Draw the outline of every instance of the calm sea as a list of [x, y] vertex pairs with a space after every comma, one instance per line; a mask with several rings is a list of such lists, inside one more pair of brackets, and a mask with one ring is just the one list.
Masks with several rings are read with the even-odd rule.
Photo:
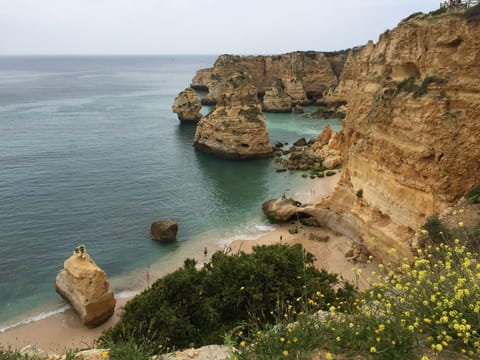
[[[39, 318], [66, 306], [54, 290], [55, 275], [76, 246], [84, 244], [97, 263], [106, 271], [117, 294], [142, 285], [144, 271], [150, 270], [155, 278], [180, 263], [187, 256], [201, 256], [204, 246], [214, 247], [232, 239], [252, 237], [270, 229], [260, 211], [262, 202], [307, 183], [299, 174], [275, 173], [271, 159], [242, 162], [226, 161], [193, 151], [194, 126], [180, 125], [170, 108], [177, 93], [188, 86], [197, 69], [212, 66], [215, 56], [138, 56], [19, 57], [0, 57], [0, 331], [21, 320]], [[310, 120], [293, 114], [267, 114], [271, 141], [291, 142], [303, 136], [314, 138], [327, 123], [340, 127], [335, 120]], [[173, 219], [179, 223], [178, 243], [165, 246], [149, 240], [149, 223], [159, 219]]]

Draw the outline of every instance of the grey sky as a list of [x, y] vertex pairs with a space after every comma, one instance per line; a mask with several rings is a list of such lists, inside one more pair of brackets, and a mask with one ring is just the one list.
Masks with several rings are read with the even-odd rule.
[[396, 26], [399, 21], [414, 12], [428, 12], [439, 7], [440, 0], [277, 0], [55, 0], [0, 0], [0, 54], [216, 54], [225, 53], [248, 54], [267, 54], [282, 53], [297, 50], [337, 50], [364, 44], [369, 40], [377, 41], [379, 34]]

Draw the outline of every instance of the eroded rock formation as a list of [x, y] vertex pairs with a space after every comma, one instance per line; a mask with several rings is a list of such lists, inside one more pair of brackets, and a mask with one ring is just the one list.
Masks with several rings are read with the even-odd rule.
[[283, 88], [283, 84], [277, 84], [279, 85], [266, 88], [263, 100], [263, 111], [268, 112], [292, 112], [292, 98], [288, 95], [286, 93]]
[[116, 301], [114, 295], [109, 286], [109, 282], [105, 273], [93, 260], [87, 252], [84, 246], [79, 246], [69, 258], [64, 263], [64, 268], [57, 275], [55, 284], [57, 292], [66, 300], [70, 303], [79, 316], [82, 322], [85, 326], [92, 327], [98, 326], [112, 316], [114, 312]]
[[332, 100], [349, 102], [343, 131], [345, 136], [344, 169], [340, 184], [325, 206], [333, 215], [327, 216], [330, 227], [354, 229], [355, 237], [359, 236], [373, 254], [385, 260], [391, 259], [390, 248], [396, 248], [399, 257], [409, 255], [409, 243], [415, 232], [432, 214], [437, 213], [454, 204], [467, 190], [480, 181], [480, 149], [478, 138], [480, 131], [480, 25], [479, 20], [470, 21], [461, 14], [435, 16], [420, 15], [402, 22], [394, 29], [381, 35], [377, 44], [371, 43], [350, 56], [336, 92], [330, 95]]
[[325, 168], [332, 169], [341, 166], [343, 162], [342, 154], [344, 150], [344, 143], [342, 133], [334, 132], [331, 127], [327, 125], [322, 132], [317, 138], [312, 146], [313, 153], [322, 159], [322, 163]]
[[213, 111], [211, 112], [198, 123], [195, 136], [194, 146], [198, 149], [227, 159], [246, 159], [270, 156], [273, 152], [269, 143], [269, 137], [264, 116], [261, 109], [261, 105], [257, 97], [257, 90], [253, 84], [251, 77], [245, 73], [236, 73], [223, 83], [221, 94]]
[[201, 101], [206, 104], [215, 103], [222, 95], [223, 84], [233, 73], [246, 72], [251, 76], [260, 96], [262, 96], [271, 85], [279, 81], [293, 103], [305, 104], [320, 98], [326, 90], [337, 84], [337, 80], [346, 58], [348, 51], [328, 53], [309, 51], [307, 52], [296, 52], [274, 56], [244, 56], [222, 55], [218, 57], [213, 68], [199, 70], [193, 79], [191, 86], [196, 89], [209, 90], [208, 95]]
[[201, 104], [200, 99], [192, 88], [187, 88], [180, 93], [175, 99], [172, 108], [173, 112], [177, 113], [178, 118], [182, 122], [188, 122], [197, 123], [201, 119], [202, 115], [200, 112], [201, 108]]
[[292, 198], [288, 198], [282, 195], [279, 199], [271, 199], [267, 201], [262, 204], [262, 210], [269, 220], [273, 222], [285, 222], [296, 217], [301, 215], [305, 210], [304, 206], [300, 203]]

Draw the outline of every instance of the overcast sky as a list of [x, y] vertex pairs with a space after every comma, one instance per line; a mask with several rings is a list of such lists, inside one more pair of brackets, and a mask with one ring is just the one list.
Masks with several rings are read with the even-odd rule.
[[377, 41], [379, 34], [396, 26], [400, 20], [415, 12], [428, 12], [439, 7], [440, 0], [247, 0], [20, 0], [0, 0], [0, 54], [218, 54], [225, 53], [248, 54], [272, 54], [300, 50], [338, 50], [364, 44], [369, 40]]

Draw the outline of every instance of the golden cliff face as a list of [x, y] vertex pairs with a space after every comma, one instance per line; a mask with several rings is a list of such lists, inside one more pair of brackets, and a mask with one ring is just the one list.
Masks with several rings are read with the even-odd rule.
[[330, 53], [312, 52], [297, 52], [274, 56], [243, 56], [223, 55], [219, 56], [212, 69], [203, 69], [198, 71], [192, 82], [192, 87], [196, 89], [209, 90], [207, 97], [203, 101], [207, 103], [215, 103], [222, 95], [222, 90], [225, 80], [237, 72], [246, 72], [251, 76], [259, 94], [263, 95], [266, 89], [279, 82], [294, 103], [307, 103], [312, 99], [322, 98], [324, 91], [337, 84], [337, 73], [343, 68], [346, 52]]
[[461, 14], [432, 17], [420, 15], [399, 24], [397, 28], [382, 35], [377, 44], [370, 43], [350, 56], [336, 91], [328, 97], [333, 100], [344, 99], [349, 103], [344, 128], [346, 147], [344, 155], [344, 170], [340, 185], [325, 206], [341, 216], [342, 222], [355, 224], [361, 237], [374, 255], [386, 257], [389, 248], [396, 247], [400, 257], [409, 253], [408, 242], [428, 217], [452, 205], [480, 180], [480, 21], [467, 21]]

